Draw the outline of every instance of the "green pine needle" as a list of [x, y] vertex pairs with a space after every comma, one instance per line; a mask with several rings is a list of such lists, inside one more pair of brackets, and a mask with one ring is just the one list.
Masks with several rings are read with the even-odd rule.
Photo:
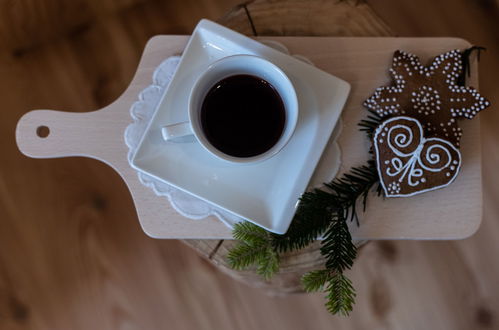
[[457, 77], [457, 82], [456, 80], [457, 85], [461, 86], [465, 86], [466, 84], [466, 78], [471, 76], [471, 71], [470, 58], [474, 51], [475, 52], [477, 53], [477, 58], [478, 62], [480, 59], [480, 52], [482, 51], [486, 51], [486, 48], [479, 46], [473, 46], [461, 52], [462, 62], [462, 70], [461, 74]]
[[269, 233], [264, 229], [252, 223], [246, 221], [238, 223], [234, 226], [233, 237], [237, 240], [244, 242], [251, 245], [258, 245], [263, 243], [267, 241], [269, 237]]
[[347, 316], [352, 311], [355, 300], [356, 294], [351, 281], [342, 273], [336, 272], [332, 272], [327, 269], [322, 269], [307, 273], [302, 278], [302, 285], [307, 292], [312, 292], [326, 290], [326, 307], [329, 312], [335, 315], [337, 314]]
[[284, 235], [273, 235], [273, 243], [276, 249], [280, 252], [284, 252], [301, 249], [305, 247], [317, 239], [326, 230], [331, 218], [331, 210], [330, 205], [333, 202], [329, 193], [319, 190], [315, 190], [317, 191], [304, 193], [301, 198], [299, 206], [288, 230]]
[[346, 221], [343, 215], [337, 214], [332, 222], [330, 227], [326, 233], [322, 242], [321, 253], [326, 259], [326, 268], [340, 273], [347, 269], [350, 269], [356, 256], [357, 252], [356, 246], [353, 243]]
[[348, 316], [353, 309], [355, 301], [356, 294], [352, 284], [351, 280], [347, 278], [344, 274], [340, 273], [335, 273], [331, 278], [326, 289], [327, 294], [326, 297], [326, 307], [329, 312], [334, 315], [339, 314], [339, 315]]
[[267, 251], [267, 247], [265, 245], [257, 246], [249, 245], [245, 243], [240, 243], [230, 251], [227, 257], [228, 261], [230, 267], [237, 270], [241, 270], [245, 269], [250, 266], [259, 262], [259, 260], [265, 259]]
[[266, 250], [264, 255], [259, 260], [257, 268], [256, 273], [261, 276], [267, 280], [270, 280], [275, 273], [279, 271], [279, 255], [273, 248], [269, 247]]
[[331, 278], [331, 272], [327, 269], [322, 269], [313, 271], [307, 273], [302, 277], [301, 281], [304, 289], [308, 292], [315, 292], [321, 290], [323, 290], [327, 283]]
[[370, 113], [367, 118], [368, 119], [364, 119], [359, 122], [358, 126], [361, 126], [360, 131], [366, 132], [367, 135], [370, 141], [373, 139], [376, 128], [382, 123], [382, 119], [375, 111], [368, 109], [369, 113]]
[[272, 234], [268, 232], [260, 227], [248, 222], [242, 222], [235, 225], [233, 231], [233, 236], [239, 241], [238, 245], [229, 251], [227, 258], [230, 267], [237, 270], [243, 270], [253, 265], [256, 265], [256, 273], [268, 280], [279, 270], [279, 256], [272, 243]]

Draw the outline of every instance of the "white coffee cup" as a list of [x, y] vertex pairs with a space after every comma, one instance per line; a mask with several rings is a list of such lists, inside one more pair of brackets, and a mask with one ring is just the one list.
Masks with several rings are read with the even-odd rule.
[[[251, 55], [234, 55], [220, 59], [209, 66], [198, 78], [194, 84], [189, 96], [188, 109], [189, 121], [170, 125], [162, 127], [163, 140], [174, 143], [186, 143], [183, 137], [194, 135], [199, 143], [209, 152], [220, 159], [235, 163], [247, 163], [265, 160], [275, 155], [284, 147], [291, 137], [296, 126], [298, 115], [298, 100], [292, 83], [283, 71], [271, 62], [260, 57]], [[247, 74], [262, 78], [273, 86], [281, 98], [285, 109], [285, 119], [284, 128], [280, 138], [270, 149], [263, 153], [252, 157], [237, 157], [229, 155], [217, 149], [208, 141], [202, 127], [200, 114], [203, 102], [209, 90], [218, 82], [228, 77], [241, 74]]]

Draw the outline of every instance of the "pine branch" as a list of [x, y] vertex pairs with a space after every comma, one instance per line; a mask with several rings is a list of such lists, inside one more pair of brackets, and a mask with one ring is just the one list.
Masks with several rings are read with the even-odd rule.
[[343, 273], [344, 270], [351, 268], [356, 257], [356, 248], [352, 240], [347, 224], [347, 214], [341, 210], [335, 213], [322, 243], [321, 253], [326, 259], [325, 269], [312, 272], [305, 275], [302, 279], [303, 285], [307, 291], [315, 291], [324, 288], [327, 282], [326, 308], [333, 314], [348, 315], [353, 307], [355, 295], [355, 291], [350, 281]]
[[[325, 287], [327, 282], [326, 308], [333, 314], [348, 315], [354, 305], [355, 291], [350, 280], [343, 274], [344, 270], [351, 268], [357, 253], [356, 247], [353, 243], [347, 224], [347, 219], [358, 221], [356, 210], [356, 204], [361, 198], [364, 210], [369, 191], [380, 181], [374, 160], [370, 160], [367, 165], [355, 168], [348, 173], [326, 185], [330, 200], [335, 203], [330, 205], [330, 220], [322, 242], [321, 253], [326, 259], [325, 269], [312, 272], [305, 275], [302, 279], [303, 286], [309, 291], [314, 291]], [[378, 184], [376, 191], [380, 196], [381, 190]]]

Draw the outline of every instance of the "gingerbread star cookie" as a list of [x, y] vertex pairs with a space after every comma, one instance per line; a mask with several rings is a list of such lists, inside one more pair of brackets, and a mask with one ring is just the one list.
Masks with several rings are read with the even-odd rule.
[[423, 126], [425, 137], [439, 137], [445, 139], [458, 148], [462, 132], [458, 126], [457, 119], [462, 118], [472, 119], [478, 113], [491, 104], [473, 88], [457, 85], [457, 80], [463, 71], [462, 56], [460, 50], [453, 50], [436, 57], [429, 66], [423, 66], [418, 58], [414, 55], [399, 50], [394, 53], [392, 65], [390, 72], [393, 82], [391, 86], [377, 88], [374, 94], [365, 101], [364, 105], [378, 114], [382, 118], [387, 118], [398, 115], [404, 115], [418, 120]]

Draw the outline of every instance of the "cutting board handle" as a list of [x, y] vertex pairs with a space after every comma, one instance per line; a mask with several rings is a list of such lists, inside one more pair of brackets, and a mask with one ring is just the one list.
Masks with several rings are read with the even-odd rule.
[[[106, 125], [108, 117], [105, 110], [82, 113], [78, 113], [49, 110], [35, 110], [25, 114], [18, 122], [16, 130], [16, 138], [17, 144], [22, 153], [30, 157], [37, 158], [53, 158], [75, 156], [85, 156], [104, 160], [106, 145], [110, 143], [116, 143], [116, 133]], [[122, 140], [122, 129], [120, 132]]]

